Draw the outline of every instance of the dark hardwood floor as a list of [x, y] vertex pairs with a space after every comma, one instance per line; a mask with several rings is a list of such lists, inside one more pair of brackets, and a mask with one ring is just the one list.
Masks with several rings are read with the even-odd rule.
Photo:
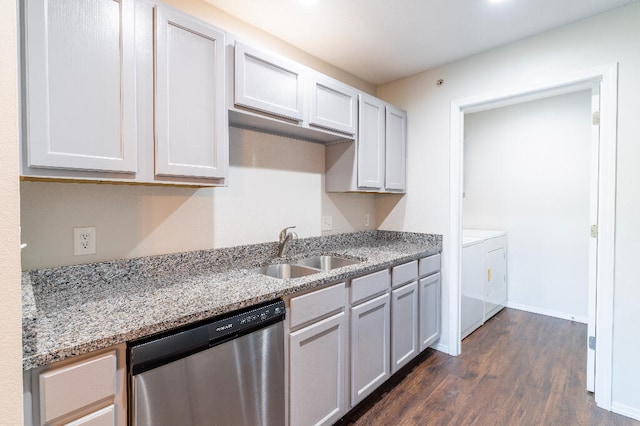
[[345, 418], [343, 423], [358, 425], [640, 425], [640, 422], [597, 408], [592, 394], [586, 391], [586, 325], [510, 309], [505, 309], [463, 341], [462, 354], [456, 358], [430, 349], [419, 361], [406, 369], [404, 379], [394, 378], [384, 390], [371, 396], [364, 404]]

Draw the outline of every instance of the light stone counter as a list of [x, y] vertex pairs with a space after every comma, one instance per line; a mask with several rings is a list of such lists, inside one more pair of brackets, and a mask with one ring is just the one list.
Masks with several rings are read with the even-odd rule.
[[[443, 249], [441, 235], [379, 231], [368, 231], [295, 240], [289, 244], [285, 259], [277, 258], [277, 242], [208, 250], [23, 272], [22, 284], [23, 314], [23, 370], [30, 369], [121, 343], [145, 337], [259, 303], [390, 267], [396, 264], [438, 253]], [[255, 267], [317, 254], [330, 254], [363, 260], [356, 264], [295, 279], [276, 279], [251, 271]]]

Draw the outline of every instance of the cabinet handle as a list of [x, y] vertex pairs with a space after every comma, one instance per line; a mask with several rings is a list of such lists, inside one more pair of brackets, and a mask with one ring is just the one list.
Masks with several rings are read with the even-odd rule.
[[487, 280], [490, 281], [491, 281], [491, 268], [488, 268], [488, 276]]

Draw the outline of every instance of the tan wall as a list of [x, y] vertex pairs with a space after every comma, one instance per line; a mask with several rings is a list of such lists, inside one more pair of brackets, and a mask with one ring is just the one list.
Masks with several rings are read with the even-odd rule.
[[375, 94], [375, 86], [360, 79], [303, 51], [286, 43], [272, 35], [247, 24], [211, 5], [200, 0], [164, 0], [165, 3], [208, 22], [233, 34], [243, 41], [251, 42], [296, 61], [371, 94]]
[[[279, 229], [296, 224], [299, 237], [320, 236], [321, 214], [333, 216], [334, 233], [364, 229], [363, 218], [365, 213], [371, 216], [371, 224], [375, 224], [375, 196], [366, 194], [325, 194], [324, 189], [324, 146], [287, 138], [230, 128], [230, 162], [228, 187], [203, 189], [120, 185], [32, 182], [21, 182], [22, 214], [22, 240], [29, 245], [23, 252], [22, 267], [28, 269], [73, 264], [264, 242], [277, 240]], [[73, 226], [95, 226], [97, 230], [97, 254], [88, 256], [73, 256]]]
[[16, 1], [1, 1], [0, 6], [0, 80], [0, 270], [0, 377], [0, 425], [22, 425], [22, 361], [21, 326], [19, 224], [20, 226], [19, 207], [17, 102], [16, 8]]

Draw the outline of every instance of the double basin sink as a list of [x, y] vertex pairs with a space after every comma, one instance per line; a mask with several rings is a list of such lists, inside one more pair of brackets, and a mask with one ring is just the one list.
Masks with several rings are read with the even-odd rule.
[[336, 256], [326, 255], [321, 255], [305, 258], [288, 263], [268, 265], [254, 269], [257, 272], [275, 278], [283, 279], [298, 278], [338, 268], [355, 264], [361, 262], [358, 260], [349, 259]]

